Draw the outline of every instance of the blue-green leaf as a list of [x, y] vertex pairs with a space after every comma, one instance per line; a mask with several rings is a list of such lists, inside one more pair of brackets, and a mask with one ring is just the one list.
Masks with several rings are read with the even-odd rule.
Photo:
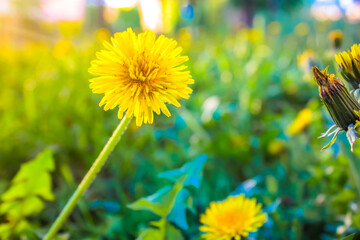
[[175, 182], [179, 182], [184, 176], [186, 178], [185, 179], [183, 183], [183, 186], [193, 186], [197, 188], [200, 187], [201, 182], [202, 178], [202, 172], [204, 164], [205, 163], [207, 159], [207, 155], [206, 154], [202, 154], [190, 162], [184, 164], [181, 168], [164, 172], [157, 175], [161, 178], [165, 178]]
[[170, 213], [167, 217], [167, 220], [174, 223], [181, 228], [185, 230], [189, 229], [188, 228], [188, 224], [186, 218], [186, 210], [188, 207], [187, 200], [190, 195], [187, 189], [181, 189], [181, 191], [179, 192], [174, 205]]

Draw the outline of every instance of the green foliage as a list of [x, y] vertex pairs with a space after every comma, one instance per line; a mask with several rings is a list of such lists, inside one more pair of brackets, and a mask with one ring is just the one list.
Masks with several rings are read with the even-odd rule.
[[45, 205], [44, 200], [53, 201], [54, 197], [52, 190], [52, 182], [50, 172], [53, 172], [55, 166], [51, 150], [47, 149], [42, 152], [34, 159], [21, 165], [20, 169], [11, 181], [11, 186], [5, 192], [0, 195], [0, 215], [4, 216], [7, 222], [0, 224], [0, 235], [1, 239], [12, 239], [16, 236], [25, 232], [30, 229], [31, 225], [27, 218], [37, 215], [44, 209]]
[[175, 183], [170, 186], [165, 186], [152, 195], [140, 199], [127, 206], [134, 210], [145, 210], [153, 213], [160, 217], [160, 220], [151, 222], [149, 228], [141, 229], [137, 240], [164, 239], [183, 239], [181, 232], [168, 222], [172, 222], [184, 229], [188, 228], [185, 211], [190, 207], [188, 204], [184, 203], [185, 198], [190, 197], [186, 188], [186, 186], [192, 186], [199, 188], [201, 183], [203, 166], [207, 158], [207, 155], [202, 155], [187, 163], [181, 168], [165, 172], [159, 174], [159, 177], [166, 178]]
[[341, 239], [342, 240], [359, 240], [360, 238], [360, 232], [356, 232], [358, 233], [354, 233], [347, 236]]

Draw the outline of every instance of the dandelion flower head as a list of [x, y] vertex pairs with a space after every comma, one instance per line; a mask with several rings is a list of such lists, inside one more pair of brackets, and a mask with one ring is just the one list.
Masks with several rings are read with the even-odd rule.
[[261, 209], [262, 205], [256, 203], [256, 199], [252, 199], [246, 198], [243, 194], [238, 196], [231, 196], [221, 202], [212, 202], [209, 207], [200, 218], [200, 222], [205, 225], [200, 227], [200, 231], [204, 232], [201, 238], [208, 240], [230, 240], [234, 239], [239, 240], [243, 237], [247, 237], [250, 232], [256, 232], [258, 227], [261, 227], [266, 221], [267, 217], [266, 213], [262, 213]]
[[153, 123], [153, 112], [159, 115], [162, 111], [168, 117], [171, 115], [165, 103], [180, 107], [179, 99], [183, 98], [187, 99], [193, 90], [187, 85], [195, 83], [186, 67], [183, 63], [188, 60], [188, 56], [181, 56], [182, 48], [177, 46], [177, 42], [162, 35], [157, 38], [153, 32], [149, 31], [136, 35], [130, 27], [126, 31], [117, 33], [112, 37], [110, 42], [105, 41], [104, 44], [105, 49], [97, 53], [97, 59], [92, 62], [88, 72], [99, 76], [90, 80], [90, 87], [94, 93], [104, 94], [99, 106], [104, 106], [104, 111], [118, 107], [118, 117], [120, 120], [125, 112], [125, 118], [130, 118], [133, 114], [136, 118], [136, 123], [139, 127], [144, 123]]
[[[359, 59], [360, 61], [360, 44], [354, 44], [351, 48], [351, 50], [347, 49], [349, 50], [342, 52], [338, 54], [335, 54], [335, 58], [336, 62], [340, 68], [342, 67], [346, 69], [348, 71], [352, 73], [355, 70], [359, 69], [360, 64]], [[352, 68], [354, 67], [353, 64], [355, 65], [356, 69]]]
[[354, 44], [351, 48], [351, 50], [347, 49], [349, 50], [336, 54], [335, 55], [335, 59], [338, 66], [340, 72], [344, 79], [353, 86], [354, 90], [355, 89], [359, 88], [360, 80], [360, 44]]

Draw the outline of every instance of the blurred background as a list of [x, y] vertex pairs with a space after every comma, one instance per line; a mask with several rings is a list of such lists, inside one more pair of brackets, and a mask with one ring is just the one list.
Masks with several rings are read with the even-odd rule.
[[[148, 29], [175, 39], [190, 58], [187, 64], [195, 81], [191, 98], [181, 102], [182, 108], [169, 107], [172, 117], [156, 116], [153, 124], [138, 128], [133, 121], [108, 161], [63, 229], [63, 239], [135, 239], [155, 216], [148, 212], [131, 210], [126, 205], [155, 192], [167, 183], [157, 177], [160, 172], [178, 168], [200, 155], [206, 156], [201, 187], [188, 190], [192, 193], [187, 198], [186, 218], [189, 228], [181, 228], [179, 223], [174, 225], [182, 237], [168, 239], [198, 239], [199, 217], [211, 201], [218, 201], [235, 192], [257, 198], [267, 209], [269, 220], [257, 233], [255, 239], [335, 239], [357, 231], [360, 226], [359, 199], [359, 182], [355, 181], [360, 151], [357, 143], [352, 155], [344, 134], [329, 150], [318, 152], [330, 139], [316, 139], [333, 124], [318, 95], [317, 87], [311, 76], [311, 66], [315, 64], [322, 69], [329, 65], [329, 72], [338, 74], [333, 54], [344, 51], [360, 41], [360, 1], [352, 0], [99, 0], [0, 0], [0, 194], [5, 192], [22, 164], [34, 158], [47, 147], [52, 150], [55, 167], [51, 174], [53, 199], [44, 197], [44, 204], [34, 212], [22, 215], [37, 233], [44, 233], [93, 162], [118, 123], [116, 110], [105, 112], [98, 105], [102, 96], [91, 93], [88, 80], [91, 76], [87, 71], [96, 53], [113, 34], [131, 28], [138, 33]], [[0, 208], [0, 237], [2, 224], [8, 223], [6, 210]], [[28, 239], [38, 239], [29, 233]], [[356, 164], [349, 166], [349, 158]]]

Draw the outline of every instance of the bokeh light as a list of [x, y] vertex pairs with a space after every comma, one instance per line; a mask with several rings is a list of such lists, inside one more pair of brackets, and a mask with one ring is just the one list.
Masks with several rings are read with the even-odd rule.
[[137, 0], [104, 0], [106, 5], [112, 8], [129, 8], [133, 7], [137, 4]]

